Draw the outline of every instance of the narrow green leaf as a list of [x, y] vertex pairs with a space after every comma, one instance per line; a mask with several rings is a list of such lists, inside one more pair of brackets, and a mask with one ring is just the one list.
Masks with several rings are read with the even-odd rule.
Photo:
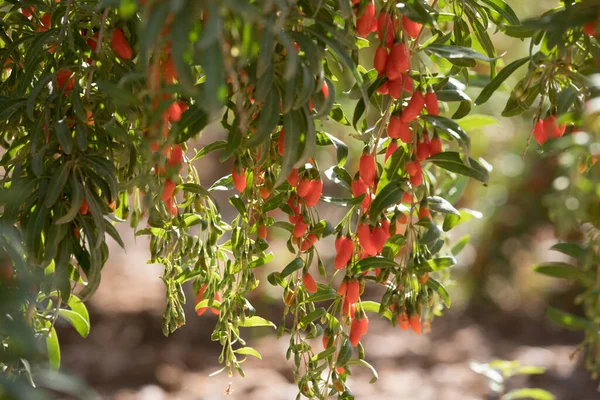
[[550, 263], [546, 263], [535, 267], [534, 270], [539, 273], [549, 276], [579, 281], [580, 282], [585, 285], [593, 285], [596, 276], [592, 273], [588, 273], [569, 264], [560, 262], [552, 262]]
[[471, 158], [469, 158], [470, 166], [466, 165], [462, 160], [458, 152], [442, 152], [428, 158], [427, 161], [447, 170], [453, 172], [469, 177], [473, 178], [482, 182], [487, 185], [489, 181], [489, 172], [478, 162]]
[[507, 79], [520, 67], [529, 61], [531, 57], [523, 57], [523, 58], [516, 60], [509, 64], [500, 71], [496, 76], [481, 92], [475, 101], [475, 105], [480, 105], [485, 103], [500, 86], [503, 82]]
[[368, 257], [361, 260], [352, 266], [351, 269], [352, 273], [355, 274], [361, 273], [365, 271], [372, 270], [379, 268], [395, 268], [400, 266], [393, 260], [378, 256], [374, 256], [372, 257]]
[[244, 355], [250, 355], [262, 360], [262, 356], [261, 355], [258, 351], [251, 347], [244, 347], [234, 350], [234, 353]]
[[71, 172], [72, 162], [64, 162], [58, 169], [55, 173], [50, 180], [47, 191], [46, 196], [44, 200], [44, 205], [49, 208], [55, 204], [61, 194], [62, 194], [63, 190]]
[[546, 311], [546, 316], [556, 323], [568, 329], [573, 330], [586, 330], [595, 331], [597, 330], [594, 323], [584, 318], [562, 311], [552, 307], [548, 307]]
[[58, 315], [68, 321], [82, 337], [87, 337], [90, 330], [89, 321], [87, 321], [79, 314], [73, 311], [64, 309], [60, 309], [58, 312]]
[[50, 366], [52, 369], [57, 371], [60, 367], [61, 357], [60, 351], [60, 347], [56, 331], [53, 326], [46, 338], [46, 345], [48, 356]]
[[441, 283], [434, 279], [430, 277], [427, 281], [427, 286], [437, 293], [445, 304], [447, 308], [451, 308], [451, 299], [449, 294], [447, 290]]
[[292, 261], [282, 270], [280, 274], [282, 278], [284, 278], [298, 270], [303, 267], [304, 263], [301, 257], [297, 257]]
[[394, 204], [398, 203], [402, 199], [404, 192], [401, 186], [401, 181], [399, 178], [388, 183], [377, 195], [373, 201], [370, 207], [370, 212], [369, 212], [371, 220], [374, 221], [378, 219], [383, 211]]
[[442, 258], [431, 259], [416, 265], [414, 267], [417, 272], [431, 272], [438, 271], [443, 269], [448, 268], [456, 264], [456, 259], [453, 257], [440, 257]]
[[275, 324], [261, 317], [257, 316], [251, 316], [253, 317], [248, 317], [244, 319], [244, 321], [239, 320], [239, 326], [242, 327], [257, 327], [266, 326], [276, 328]]

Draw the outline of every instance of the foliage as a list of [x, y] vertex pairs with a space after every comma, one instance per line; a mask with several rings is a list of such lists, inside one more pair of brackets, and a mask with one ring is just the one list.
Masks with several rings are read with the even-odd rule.
[[[163, 264], [167, 299], [162, 330], [166, 336], [185, 324], [185, 283], [192, 281], [198, 316], [209, 310], [219, 316], [212, 337], [224, 347], [219, 359], [228, 373], [240, 372], [246, 356], [261, 356], [245, 344], [240, 328], [268, 326], [289, 341], [288, 353], [300, 393], [310, 398], [353, 398], [346, 382], [355, 365], [371, 368], [359, 339], [368, 331], [368, 315], [386, 317], [394, 325], [420, 333], [451, 301], [444, 284], [466, 239], [451, 246], [448, 232], [474, 212], [455, 208], [469, 178], [487, 185], [490, 167], [484, 160], [471, 157], [469, 131], [489, 123], [488, 117], [471, 114], [472, 104], [483, 104], [517, 68], [528, 64], [528, 73], [514, 88], [503, 114], [510, 117], [535, 108], [534, 135], [547, 154], [581, 155], [585, 167], [577, 178], [589, 180], [573, 189], [588, 195], [590, 213], [571, 213], [576, 223], [597, 221], [598, 167], [592, 166], [599, 150], [591, 132], [585, 142], [572, 131], [585, 123], [597, 133], [584, 112], [598, 46], [595, 39], [580, 28], [596, 15], [594, 2], [569, 2], [537, 19], [522, 22], [504, 0], [351, 2], [347, 0], [253, 1], [129, 0], [71, 1], [0, 1], [1, 26], [0, 142], [5, 152], [0, 164], [4, 170], [1, 195], [3, 237], [2, 294], [18, 300], [0, 315], [0, 339], [6, 351], [0, 352], [0, 368], [14, 376], [31, 375], [23, 359], [38, 358], [33, 346], [20, 346], [18, 330], [32, 331], [31, 341], [45, 343], [51, 369], [60, 366], [59, 340], [53, 327], [57, 318], [65, 318], [84, 337], [91, 329], [85, 303], [100, 285], [102, 268], [108, 257], [107, 235], [123, 246], [114, 224], [128, 220], [139, 235], [149, 235], [151, 262]], [[269, 251], [269, 232], [276, 228], [285, 232], [292, 261], [268, 276], [268, 283], [281, 288], [285, 311], [278, 326], [257, 315], [248, 297], [259, 285], [256, 269], [282, 258]], [[491, 26], [512, 37], [531, 38], [532, 54], [499, 70], [500, 58], [489, 36]], [[199, 168], [213, 151], [230, 172], [210, 185], [200, 180]], [[221, 124], [228, 137], [196, 150], [193, 142], [209, 124]], [[327, 221], [314, 208], [320, 200], [348, 210], [342, 221]], [[238, 212], [231, 222], [223, 219], [215, 193], [235, 190], [228, 201]], [[336, 259], [322, 259], [314, 244], [328, 237], [335, 238]], [[353, 139], [339, 138], [328, 132], [329, 120], [355, 128]], [[361, 301], [364, 287], [378, 284], [385, 289], [380, 301]], [[365, 146], [357, 166], [347, 163], [351, 140]], [[336, 165], [320, 165], [317, 155], [322, 151], [336, 152]], [[486, 85], [474, 103], [465, 92], [467, 85], [481, 86]], [[324, 349], [317, 348], [310, 339], [321, 337]]]

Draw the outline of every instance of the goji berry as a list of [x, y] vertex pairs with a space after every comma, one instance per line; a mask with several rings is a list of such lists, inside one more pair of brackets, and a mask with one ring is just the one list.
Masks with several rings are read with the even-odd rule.
[[311, 293], [316, 293], [317, 291], [317, 286], [314, 280], [314, 279], [310, 273], [305, 273], [307, 274], [304, 274], [302, 279], [303, 283], [304, 286], [307, 291]]

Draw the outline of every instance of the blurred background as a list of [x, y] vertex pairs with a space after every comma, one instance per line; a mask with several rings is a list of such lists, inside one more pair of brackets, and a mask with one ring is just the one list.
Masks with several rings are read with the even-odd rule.
[[[536, 156], [537, 146], [533, 141], [526, 156], [522, 158], [531, 129], [532, 116], [507, 119], [499, 116], [509, 95], [505, 90], [474, 112], [497, 118], [497, 123], [469, 133], [473, 140], [472, 156], [484, 158], [494, 167], [488, 188], [473, 181], [458, 206], [482, 212], [482, 219], [474, 218], [454, 230], [450, 244], [469, 233], [472, 239], [460, 255], [458, 265], [453, 268], [451, 285], [452, 307], [433, 322], [431, 332], [420, 336], [391, 327], [387, 321], [372, 315], [369, 333], [364, 339], [366, 358], [379, 372], [379, 381], [369, 385], [370, 371], [355, 368], [349, 384], [359, 400], [372, 396], [377, 399], [493, 399], [498, 397], [490, 388], [488, 379], [470, 369], [470, 362], [488, 363], [496, 359], [517, 360], [522, 364], [547, 368], [545, 374], [511, 378], [506, 388], [529, 387], [543, 388], [562, 400], [600, 399], [596, 384], [583, 368], [577, 348], [581, 333], [562, 330], [544, 317], [545, 306], [549, 304], [578, 314], [573, 302], [578, 290], [565, 282], [533, 273], [534, 265], [547, 261], [561, 261], [560, 254], [547, 250], [557, 239], [548, 218], [546, 205], [552, 192], [554, 161]], [[106, 398], [113, 399], [294, 399], [297, 392], [289, 364], [285, 359], [286, 339], [276, 340], [274, 329], [262, 328], [245, 331], [249, 344], [262, 354], [263, 360], [249, 359], [245, 365], [246, 378], [208, 375], [220, 368], [217, 361], [221, 346], [209, 340], [216, 318], [208, 313], [201, 317], [195, 315], [191, 286], [187, 288], [187, 324], [168, 338], [161, 334], [161, 319], [165, 301], [165, 290], [161, 278], [162, 266], [148, 264], [148, 242], [143, 238], [135, 238], [132, 231], [124, 224], [118, 227], [126, 244], [127, 252], [113, 244], [100, 289], [89, 305], [92, 324], [91, 334], [85, 340], [67, 325], [59, 325], [64, 370], [81, 378]], [[282, 269], [290, 260], [281, 231], [269, 230], [270, 243], [276, 258], [259, 273], [262, 284], [250, 299], [260, 315], [277, 323], [282, 316], [281, 293], [265, 281], [269, 272]], [[505, 52], [504, 64], [527, 54], [529, 44], [497, 34], [493, 36], [500, 53]], [[202, 159], [202, 178], [207, 188], [229, 168], [220, 165], [214, 153]], [[508, 1], [521, 17], [533, 16], [557, 5], [555, 1], [526, 2]], [[350, 171], [356, 170], [360, 148], [359, 142], [349, 138], [347, 129], [334, 123], [325, 125], [327, 130], [354, 146], [347, 165]], [[320, 215], [335, 224], [342, 218], [342, 209], [320, 204]], [[332, 261], [333, 238], [326, 238], [316, 245], [324, 260]], [[317, 158], [322, 171], [335, 163], [331, 149], [320, 149]], [[216, 127], [205, 132], [195, 145], [197, 149], [223, 136]], [[234, 211], [225, 200], [232, 193], [218, 192], [226, 219], [231, 220]], [[364, 295], [375, 300], [381, 296], [377, 288], [370, 288]], [[336, 189], [325, 180], [325, 195], [336, 195]], [[342, 81], [336, 90], [347, 90], [349, 82]], [[342, 105], [348, 116], [352, 111], [349, 102]], [[367, 66], [372, 58], [366, 51], [363, 57]], [[518, 79], [518, 74], [507, 82], [513, 85]]]

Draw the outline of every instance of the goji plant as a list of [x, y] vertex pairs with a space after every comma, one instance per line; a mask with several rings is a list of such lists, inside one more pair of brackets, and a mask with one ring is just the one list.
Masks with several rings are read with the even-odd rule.
[[[52, 369], [60, 366], [59, 343], [53, 323], [63, 317], [85, 337], [91, 326], [85, 304], [100, 285], [102, 268], [108, 257], [107, 235], [123, 246], [114, 224], [129, 221], [139, 235], [150, 236], [150, 262], [163, 264], [167, 299], [162, 329], [166, 336], [185, 324], [184, 302], [191, 296], [198, 316], [217, 315], [212, 339], [223, 347], [219, 360], [227, 373], [240, 372], [246, 356], [261, 356], [242, 338], [242, 327], [273, 326], [289, 343], [288, 354], [300, 395], [310, 398], [353, 398], [346, 381], [355, 366], [371, 368], [360, 339], [368, 333], [369, 318], [386, 318], [391, 325], [418, 334], [431, 330], [431, 320], [451, 304], [445, 285], [455, 257], [469, 238], [451, 239], [452, 228], [469, 218], [471, 211], [455, 207], [470, 179], [487, 185], [490, 167], [484, 160], [471, 157], [469, 132], [488, 123], [488, 117], [472, 113], [472, 105], [485, 103], [518, 67], [528, 64], [528, 72], [512, 92], [503, 115], [510, 116], [533, 111], [532, 134], [548, 156], [559, 154], [580, 168], [566, 195], [586, 201], [582, 216], [566, 199], [567, 214], [576, 227], [583, 222], [595, 224], [591, 251], [598, 252], [598, 129], [593, 106], [585, 115], [585, 103], [592, 95], [598, 50], [596, 22], [597, 1], [570, 1], [540, 17], [522, 23], [505, 0], [422, 1], [324, 0], [277, 1], [129, 0], [9, 0], [0, 2], [1, 30], [0, 139], [2, 147], [2, 246], [5, 256], [0, 271], [0, 369], [14, 379], [31, 375], [30, 362], [41, 360], [36, 345], [43, 341]], [[278, 326], [257, 314], [247, 295], [266, 283], [280, 288], [284, 314]], [[490, 37], [493, 33], [531, 40], [531, 55], [504, 65]], [[270, 252], [270, 239], [275, 229], [286, 236], [291, 262], [281, 266], [283, 255]], [[214, 152], [225, 175], [215, 182], [201, 181], [208, 154]], [[208, 126], [221, 125], [227, 137], [197, 149], [195, 140]], [[224, 220], [215, 196], [218, 191], [230, 191], [229, 203], [238, 211], [233, 220]], [[319, 214], [319, 201], [345, 208], [341, 221], [330, 221]], [[597, 282], [594, 277], [587, 301], [591, 327], [597, 327]], [[333, 242], [336, 256], [320, 255], [315, 245], [322, 240]], [[366, 287], [378, 287], [379, 301], [363, 299]], [[344, 137], [330, 133], [333, 122], [352, 133]], [[483, 88], [474, 103], [466, 92], [468, 86]], [[267, 264], [276, 271], [260, 282], [260, 272]], [[593, 328], [587, 340], [597, 344], [597, 329]], [[350, 148], [361, 148], [355, 163]], [[584, 140], [575, 130], [589, 128]], [[322, 153], [336, 154], [332, 164]], [[190, 281], [193, 295], [183, 287]]]

